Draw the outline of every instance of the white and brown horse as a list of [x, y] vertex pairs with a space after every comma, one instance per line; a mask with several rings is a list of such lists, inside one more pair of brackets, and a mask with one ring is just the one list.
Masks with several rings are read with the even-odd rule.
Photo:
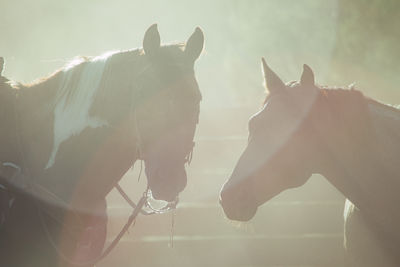
[[[47, 226], [58, 248], [72, 259], [88, 259], [100, 253], [104, 245], [107, 219], [105, 197], [137, 159], [143, 160], [149, 188], [154, 198], [173, 202], [186, 185], [185, 164], [192, 151], [194, 134], [198, 121], [201, 96], [194, 72], [194, 63], [203, 49], [204, 36], [198, 27], [185, 44], [161, 45], [157, 26], [153, 25], [146, 31], [143, 42], [143, 49], [110, 52], [96, 57], [81, 57], [74, 60], [50, 76], [28, 85], [9, 82], [3, 77], [0, 84], [0, 157], [2, 182], [8, 187], [14, 196], [5, 206], [10, 206], [6, 220], [0, 229], [0, 264], [6, 266], [71, 266], [62, 260], [44, 233], [41, 220], [37, 214], [38, 203], [45, 212]], [[89, 255], [83, 255], [86, 247]]]
[[232, 174], [221, 190], [220, 201], [225, 213], [230, 219], [244, 221], [250, 220], [255, 214], [258, 207], [284, 190], [303, 185], [313, 173], [321, 174], [347, 197], [345, 208], [345, 244], [348, 257], [347, 262], [349, 266], [400, 266], [400, 193], [400, 110], [365, 97], [358, 90], [321, 87], [314, 84], [314, 72], [305, 64], [300, 81], [285, 84], [262, 60], [266, 84], [269, 94], [262, 109], [249, 120], [249, 141]]

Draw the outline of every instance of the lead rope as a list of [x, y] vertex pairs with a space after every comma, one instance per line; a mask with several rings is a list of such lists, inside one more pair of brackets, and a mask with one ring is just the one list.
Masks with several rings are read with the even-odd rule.
[[140, 168], [137, 181], [140, 182], [140, 180], [143, 168], [143, 160], [140, 160]]
[[175, 219], [175, 210], [174, 208], [171, 212], [171, 227], [170, 232], [169, 247], [172, 248], [174, 247], [174, 235]]
[[142, 155], [142, 153], [141, 146], [142, 142], [138, 126], [138, 123], [136, 111], [133, 111], [134, 121], [134, 127], [135, 135], [137, 142], [136, 141], [137, 145], [136, 150], [138, 157], [140, 161], [140, 168], [138, 178], [138, 183], [140, 180], [143, 168], [143, 160], [141, 159]]

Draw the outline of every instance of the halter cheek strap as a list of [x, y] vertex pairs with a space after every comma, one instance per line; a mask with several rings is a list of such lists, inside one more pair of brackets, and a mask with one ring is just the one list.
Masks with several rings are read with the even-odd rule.
[[185, 158], [185, 164], [186, 162], [189, 166], [192, 160], [194, 147], [195, 146], [195, 142], [193, 141], [192, 140], [191, 147], [188, 154]]
[[[148, 211], [142, 209], [141, 212], [144, 215], [160, 214], [165, 213], [173, 209], [175, 209], [179, 201], [178, 196], [173, 202], [168, 202], [165, 206], [159, 209], [152, 206], [148, 199], [152, 199], [152, 194], [148, 184], [145, 192], [144, 192], [143, 196], [146, 196], [145, 203], [145, 207], [148, 208]], [[135, 136], [137, 145], [136, 148], [138, 159], [141, 160], [141, 166], [138, 178], [139, 181], [142, 171], [142, 164], [143, 158], [142, 143], [141, 134], [139, 128], [137, 116], [137, 112], [133, 111], [134, 136]], [[124, 191], [121, 186], [117, 182], [116, 188], [123, 197], [132, 208], [136, 208], [137, 205], [132, 201]], [[190, 154], [190, 161], [191, 157], [192, 152]]]

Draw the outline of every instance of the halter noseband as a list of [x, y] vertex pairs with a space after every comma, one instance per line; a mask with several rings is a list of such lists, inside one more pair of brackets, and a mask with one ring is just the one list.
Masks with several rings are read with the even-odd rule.
[[[145, 207], [148, 208], [148, 211], [142, 209], [141, 214], [148, 215], [165, 213], [174, 209], [175, 209], [180, 199], [177, 196], [172, 202], [168, 202], [165, 206], [161, 208], [157, 208], [153, 207], [149, 200], [149, 199], [153, 199], [151, 190], [148, 185], [143, 195], [145, 198]], [[142, 136], [140, 130], [136, 110], [132, 107], [131, 116], [133, 117], [134, 131], [133, 135], [136, 139], [136, 150], [137, 156], [139, 160], [144, 161], [143, 154], [142, 140]], [[190, 165], [193, 155], [193, 151], [195, 143], [192, 139], [191, 144], [188, 145], [189, 149], [187, 153], [184, 158], [184, 164], [186, 163]], [[128, 195], [123, 191], [122, 187], [117, 184], [116, 188], [124, 198], [131, 206], [131, 207], [135, 208], [136, 206], [133, 201], [129, 199]], [[140, 177], [141, 171], [139, 174], [139, 179]]]

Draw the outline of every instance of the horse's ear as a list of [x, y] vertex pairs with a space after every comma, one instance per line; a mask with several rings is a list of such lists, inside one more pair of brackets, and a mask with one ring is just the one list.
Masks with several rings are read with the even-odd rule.
[[300, 84], [303, 86], [314, 86], [315, 84], [314, 78], [314, 74], [311, 68], [306, 64], [304, 64], [303, 67], [303, 72], [301, 77]]
[[143, 48], [145, 52], [146, 55], [150, 55], [151, 56], [157, 53], [160, 47], [160, 36], [157, 28], [157, 24], [154, 24], [149, 27], [145, 33], [143, 43]]
[[276, 92], [285, 88], [285, 86], [281, 79], [270, 69], [266, 62], [264, 58], [262, 58], [262, 65], [265, 82], [266, 87], [269, 92], [272, 93]]
[[2, 57], [0, 57], [0, 76], [2, 74], [4, 66], [4, 58]]
[[198, 58], [201, 53], [203, 49], [204, 43], [204, 35], [202, 30], [198, 27], [197, 26], [194, 32], [189, 38], [186, 44], [185, 51], [185, 52], [188, 56], [190, 58], [194, 61]]

